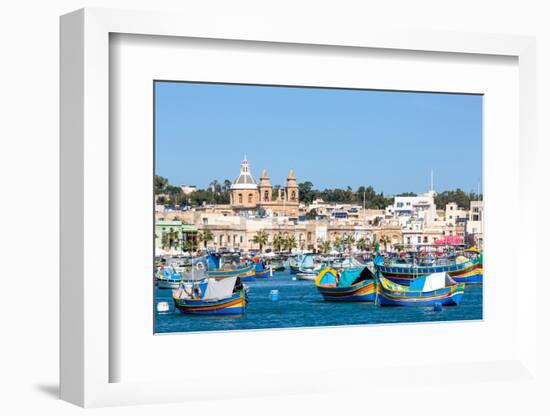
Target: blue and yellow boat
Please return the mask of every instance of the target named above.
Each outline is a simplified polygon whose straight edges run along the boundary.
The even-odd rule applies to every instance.
[[[423,264],[421,260],[414,259],[410,261],[399,259],[391,259],[387,257],[377,256],[374,260],[375,269],[385,277],[396,283],[403,285],[410,285],[412,281],[420,276],[436,273],[447,273],[458,283],[479,284],[483,282],[483,257],[479,255],[473,258],[469,258],[464,256],[460,256],[455,259],[443,259],[428,265]]]
[[[245,287],[237,276],[229,277],[220,280],[211,278],[206,279],[200,282],[192,282],[188,285],[182,284],[178,289],[173,291],[173,298],[176,308],[182,312],[187,314],[208,315],[240,315],[244,314],[248,302],[248,298]]]
[[[375,300],[376,292],[376,285],[373,273],[367,268],[346,269],[339,271],[330,267],[326,267],[318,274],[315,284],[325,301],[344,302],[371,302]]]
[[[378,278],[379,283],[378,286],[377,303],[381,306],[422,306],[426,307],[438,304],[442,306],[456,306],[460,304],[464,292],[465,284],[455,282],[448,273],[442,272],[432,274],[420,277],[411,281],[409,286],[400,285],[382,276]]]
[[[243,282],[250,281],[254,280],[256,273],[255,266],[254,264],[248,265],[241,265],[231,266],[227,267],[223,264],[221,256],[211,255],[208,258],[208,273],[209,277],[218,279],[234,277],[239,277]]]
[[[270,266],[266,267],[265,266],[263,262],[259,261],[258,262],[254,264],[255,269],[255,273],[254,277],[257,278],[269,278],[271,274]]]
[[[180,285],[181,277],[180,273],[177,273],[172,266],[164,266],[157,271],[156,278],[156,284],[159,289],[175,289]]]

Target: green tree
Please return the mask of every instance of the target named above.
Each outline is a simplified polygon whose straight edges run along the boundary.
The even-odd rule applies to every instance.
[[[158,175],[155,175],[154,182],[154,188],[155,194],[158,194],[163,193],[168,183],[168,179]]]
[[[300,199],[302,201],[308,204],[312,202],[315,196],[315,192],[313,190],[313,186],[312,182],[308,181],[306,181],[298,184]]]
[[[329,253],[331,249],[331,245],[330,241],[326,240],[328,241],[324,241],[319,245],[319,249],[323,254],[327,254]]]
[[[353,235],[346,235],[343,240],[343,242],[344,246],[348,248],[349,251],[351,251],[353,246],[355,242],[355,237],[354,239]]]
[[[284,247],[285,243],[285,238],[279,233],[275,235],[273,241],[273,245],[275,249],[275,251],[280,252],[282,247]]]
[[[356,241],[356,246],[359,250],[364,251],[367,249],[368,245],[368,243],[366,239],[362,237]]]
[[[314,220],[316,219],[318,214],[317,215],[317,210],[314,208],[312,209],[306,213],[306,219],[309,220]]]
[[[334,240],[334,241],[333,245],[336,250],[339,251],[339,252],[343,250],[343,243],[341,237],[337,235]]]
[[[253,241],[254,243],[259,245],[260,252],[263,252],[263,247],[268,241],[268,235],[266,231],[264,230],[258,230],[255,235],[254,234]]]
[[[293,251],[291,250],[298,247],[296,239],[294,236],[290,236],[284,239],[284,249],[290,252]]]
[[[178,246],[179,237],[179,233],[171,227],[170,230],[162,235],[161,244],[162,248],[167,249],[165,248],[170,249],[174,248]]]
[[[199,241],[200,241],[204,244],[204,248],[207,248],[208,242],[213,240],[215,238],[214,237],[211,231],[207,229],[206,229],[202,231],[204,232],[199,233],[198,237]]]
[[[391,242],[391,240],[389,236],[385,235],[383,235],[380,239],[379,241],[384,245],[384,251],[387,252],[387,247]]]

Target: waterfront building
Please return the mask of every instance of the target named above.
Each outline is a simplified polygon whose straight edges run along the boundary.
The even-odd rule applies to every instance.
[[[167,221],[155,220],[155,251],[158,255],[161,251],[177,253],[184,251],[185,243],[192,241],[195,246],[198,243],[197,238],[198,229],[195,225],[182,222],[181,220],[169,220]],[[168,244],[168,239],[167,237],[170,233],[170,244]]]

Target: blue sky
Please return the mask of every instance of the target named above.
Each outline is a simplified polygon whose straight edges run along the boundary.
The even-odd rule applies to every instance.
[[[472,95],[254,86],[214,84],[155,82],[155,118],[156,174],[167,177],[172,185],[187,184],[205,188],[212,180],[233,179],[238,175],[241,161],[246,153],[253,175],[258,178],[263,168],[267,168],[273,185],[283,184],[290,168],[295,170],[299,182],[310,180],[316,189],[371,186],[387,194],[428,191],[430,183],[430,169],[434,169],[434,189],[439,192],[459,188],[476,191],[482,177],[482,96]]]

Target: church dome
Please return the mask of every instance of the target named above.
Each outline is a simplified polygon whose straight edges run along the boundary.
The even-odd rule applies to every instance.
[[[241,164],[241,168],[239,176],[235,178],[231,186],[231,189],[257,189],[257,183],[256,181],[250,172],[250,170],[246,156],[245,157]]]

